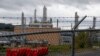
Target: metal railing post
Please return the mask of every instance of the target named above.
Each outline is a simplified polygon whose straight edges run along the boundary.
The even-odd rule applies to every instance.
[[[75,32],[73,28],[72,35],[72,56],[75,56]]]
[[[75,31],[78,26],[87,16],[85,16],[73,27],[72,31],[73,29],[72,34],[73,32],[72,41],[72,56],[75,56]]]

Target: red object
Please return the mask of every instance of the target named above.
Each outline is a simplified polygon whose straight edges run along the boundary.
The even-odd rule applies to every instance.
[[[6,51],[6,56],[43,56],[47,54],[48,54],[48,48],[46,47],[39,47],[37,48],[32,49],[30,48],[16,48],[12,49],[8,48]]]
[[[20,56],[26,56],[25,53],[26,53],[26,49],[24,48],[22,48],[18,51],[20,51]]]
[[[17,52],[15,51],[16,50],[12,51],[11,55],[13,56],[17,56]]]
[[[6,56],[11,56],[11,49],[9,47],[6,51]]]
[[[45,48],[43,47],[42,46],[40,51],[42,56],[43,55],[45,54]]]
[[[32,55],[33,56],[38,56],[38,49],[33,49],[31,53]]]
[[[12,49],[11,52],[11,56],[18,56],[18,49]]]
[[[18,56],[22,56],[23,52],[22,54],[22,48],[17,49],[19,50],[18,55]]]
[[[26,53],[25,51],[26,55],[27,56],[32,56],[31,53],[32,52],[30,48],[26,48]]]
[[[42,47],[43,53],[44,56],[46,53],[46,48],[44,47]]]
[[[42,56],[42,48],[40,47],[37,48],[38,52],[38,55],[41,56]]]
[[[45,49],[46,52],[45,55],[49,54],[48,53],[48,47],[45,47],[46,51]]]

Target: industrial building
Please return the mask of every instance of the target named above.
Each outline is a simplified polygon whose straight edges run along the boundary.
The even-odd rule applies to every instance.
[[[26,23],[25,22],[24,13],[22,13],[22,24],[20,25],[15,25],[14,28],[14,32],[17,33],[31,32],[42,32],[53,31],[57,31],[61,29],[57,28],[53,28],[52,21],[52,19],[48,20],[50,18],[47,18],[47,10],[46,6],[44,6],[43,11],[43,19],[42,17],[41,21],[38,21],[36,14],[36,8],[34,11],[34,15],[35,13],[34,17],[35,18],[31,18],[30,23],[29,25],[25,25]],[[60,33],[46,33],[48,34],[44,34],[30,35],[24,36],[23,39],[24,39],[31,42],[38,41],[46,41],[49,43],[47,44],[55,45],[59,45],[60,43],[59,44],[60,38]],[[34,19],[34,22],[33,20]]]

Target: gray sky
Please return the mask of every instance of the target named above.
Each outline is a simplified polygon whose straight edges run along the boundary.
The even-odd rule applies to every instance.
[[[22,11],[25,12],[26,16],[32,16],[34,13],[34,9],[36,8],[38,12],[37,11],[38,15],[37,13],[38,16],[42,16],[42,11],[43,5],[46,5],[48,9],[48,16],[74,16],[74,12],[76,11],[80,13],[79,14],[82,16],[86,14],[92,16],[100,16],[100,11],[99,13],[100,7],[99,8],[100,4],[100,0],[0,0],[0,16],[20,16],[20,14]]]

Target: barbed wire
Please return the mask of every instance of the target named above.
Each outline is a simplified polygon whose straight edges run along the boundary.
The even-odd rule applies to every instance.
[[[57,18],[59,21],[58,20],[59,25],[61,23],[67,23],[72,24],[70,23],[74,24],[75,21],[73,20],[69,20],[68,19],[69,18],[73,18],[74,20],[74,17],[48,17],[49,18],[56,19],[51,22],[53,23],[57,23]],[[80,26],[91,26],[93,22],[93,20],[85,20],[81,23],[84,24]],[[13,19],[21,19],[21,17],[0,17],[0,19],[8,19],[6,20]],[[88,16],[88,18],[93,18],[95,16]],[[34,19],[33,17],[24,17],[30,20],[29,18],[33,18]],[[97,22],[97,20],[94,22],[99,23],[100,21],[99,19]],[[36,17],[42,19],[44,17]],[[61,19],[66,19],[68,20],[64,20],[59,20]],[[90,23],[85,25],[86,24],[83,23]],[[16,22],[17,25],[19,22]],[[96,17],[96,18],[100,18],[100,17]],[[81,17],[80,16],[80,18],[81,18]],[[29,22],[28,21],[28,23],[29,23]],[[98,24],[98,26],[99,26],[99,25]]]
[[[62,22],[76,22],[74,21],[59,21],[59,23]],[[94,22],[92,21],[82,21],[85,22]],[[94,21],[96,22],[100,22],[100,21]],[[52,22],[56,22],[58,21],[54,21]]]
[[[74,23],[76,21],[59,21],[58,23]],[[84,21],[81,23],[93,23],[93,21]],[[56,21],[52,21],[52,23],[56,23],[58,22]],[[96,21],[94,22],[99,23],[100,21]],[[18,21],[15,22],[18,23],[20,21],[16,22]],[[37,22],[40,23],[42,22]]]

